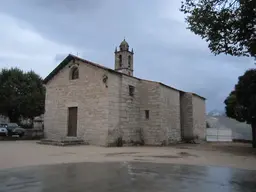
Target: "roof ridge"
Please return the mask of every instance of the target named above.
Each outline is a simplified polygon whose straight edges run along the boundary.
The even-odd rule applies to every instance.
[[[68,55],[53,71],[43,80],[44,84],[45,84],[52,79],[53,76],[57,74],[57,72],[66,66],[72,59],[76,59],[88,64],[90,64],[90,65],[104,69],[117,74],[126,76],[140,80],[145,81],[157,83],[159,84],[175,90],[180,92],[184,92],[188,93],[190,92],[183,91],[176,88],[163,83],[159,81],[155,81],[151,80],[143,79],[136,77],[127,75],[123,73],[116,71],[115,70],[104,66],[105,65],[98,64],[88,60],[82,58],[74,55],[72,54],[68,54]],[[206,98],[199,95],[195,93],[191,92],[191,94],[195,95],[204,99],[206,99]]]

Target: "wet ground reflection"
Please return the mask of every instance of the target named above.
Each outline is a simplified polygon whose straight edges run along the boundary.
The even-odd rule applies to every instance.
[[[232,192],[243,191],[256,191],[256,171],[241,170],[221,167],[208,167],[185,165],[157,164],[152,163],[125,162],[121,163],[81,163],[71,164],[53,165],[33,167],[4,170],[0,171],[0,192],[12,192],[16,191],[23,192],[62,192],[91,191],[95,192],[102,191],[110,191],[114,192],[129,191],[147,192],[154,191],[200,191],[215,192],[228,191]]]

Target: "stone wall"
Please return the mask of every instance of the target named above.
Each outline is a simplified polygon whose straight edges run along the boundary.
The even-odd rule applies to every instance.
[[[140,130],[140,124],[139,126],[140,118],[140,97],[139,92],[140,86],[140,82],[138,79],[124,75],[123,74],[121,80],[120,101],[121,101],[120,106],[120,127],[123,143],[132,143],[139,142],[140,140],[139,134]],[[134,94],[132,97],[129,93],[129,86],[133,86],[134,88]]]
[[[140,121],[141,133],[141,137],[145,145],[161,145],[164,139],[165,139],[163,130],[161,128],[161,118],[160,109],[161,105],[160,100],[160,87],[159,83],[143,80],[141,80],[140,89]],[[150,111],[149,112],[149,117],[147,120],[146,115],[146,110]]]
[[[194,139],[193,130],[193,105],[192,101],[193,95],[190,93],[180,92],[180,105],[181,117],[180,115],[181,123],[181,134],[182,140],[190,140]]]
[[[77,137],[83,139],[90,144],[101,145],[106,145],[107,141],[106,142],[108,131],[108,109],[109,105],[108,98],[108,89],[102,80],[103,76],[107,74],[107,71],[91,65],[82,63],[80,60],[75,62],[79,69],[79,79],[71,80],[69,79],[71,66],[75,63],[71,62],[61,70],[47,83],[46,88],[45,117],[45,137],[51,139],[64,139],[67,135],[68,107],[78,107]]]
[[[194,131],[193,129],[194,137],[199,139],[200,140],[205,140],[206,138],[206,116],[205,101],[203,98],[196,96],[198,95],[193,95],[193,123]]]
[[[120,137],[122,137],[120,120],[121,100],[120,96],[121,92],[121,75],[117,75],[115,74],[109,73],[108,78],[108,98],[109,102],[108,107],[109,105],[108,120],[108,135],[107,144],[105,145],[111,146],[116,145],[116,143]]]
[[[86,142],[90,144],[107,146],[116,145],[118,140],[122,140],[124,144],[144,143],[146,145],[165,145],[185,139],[193,139],[197,136],[202,140],[205,136],[205,104],[203,99],[190,93],[185,93],[156,82],[138,79],[130,76],[124,75],[92,65],[83,63],[79,61],[74,62],[72,61],[62,69],[46,84],[46,95],[44,120],[45,138],[58,140],[67,138],[68,112],[68,107],[78,107],[77,134],[78,139],[82,139]],[[75,80],[70,80],[70,70],[74,64],[79,68],[79,78]],[[134,87],[134,94],[130,95],[129,90],[129,86]],[[148,111],[148,119],[146,116],[146,111]]]
[[[181,135],[180,114],[180,95],[179,91],[165,86],[164,85],[160,85],[160,96],[161,94],[160,100],[160,106],[161,112],[160,110],[161,126],[161,138],[165,138],[165,144],[167,145],[171,143],[175,143],[180,141],[181,139]]]
[[[197,139],[201,140],[205,140],[206,122],[206,121],[205,100],[202,98],[194,94],[181,92],[180,96],[181,104],[181,125],[182,139],[185,140],[193,140]]]

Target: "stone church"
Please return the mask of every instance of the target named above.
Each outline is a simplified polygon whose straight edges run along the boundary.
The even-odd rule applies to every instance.
[[[134,51],[130,50],[127,42],[123,40],[118,49],[115,50],[115,70],[103,66],[78,57],[73,55],[68,55],[44,80],[46,91],[44,122],[45,138],[51,140],[63,140],[71,138],[81,139],[86,142],[93,145],[110,146],[125,144],[166,145],[184,140],[205,140],[206,119],[205,104],[205,98],[194,93],[185,92],[159,82],[141,79],[133,76],[134,70]]]

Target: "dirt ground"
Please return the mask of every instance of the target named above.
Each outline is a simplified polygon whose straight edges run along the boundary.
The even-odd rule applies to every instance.
[[[0,161],[0,169],[39,165],[68,163],[81,162],[107,162],[112,161],[123,162],[134,161],[151,162],[164,163],[185,164],[213,166],[221,166],[246,169],[251,170],[256,170],[256,150],[252,149],[250,144],[232,143],[215,143],[193,144],[182,144],[165,147],[130,147],[108,148],[93,146],[72,146],[64,147],[36,144],[36,141],[0,141],[0,152],[1,156]]]

